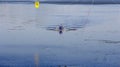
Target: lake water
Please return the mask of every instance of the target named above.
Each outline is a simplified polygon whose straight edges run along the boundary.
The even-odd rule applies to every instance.
[[[51,4],[41,4],[39,9],[34,8],[34,4],[0,4],[0,67],[60,67],[59,65],[63,66],[72,67],[120,67],[120,5],[111,5],[113,4],[105,5],[72,5],[66,4],[68,5],[61,4],[63,5]],[[78,29],[75,31],[64,31],[63,34],[60,34],[56,31],[50,31],[43,28],[41,26],[47,27],[56,25],[60,25],[58,24],[69,25],[74,25],[72,24],[84,26],[83,27]]]

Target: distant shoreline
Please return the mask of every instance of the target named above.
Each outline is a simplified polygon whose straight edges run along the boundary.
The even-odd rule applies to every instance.
[[[93,2],[95,3],[89,2],[85,2],[81,1],[77,2],[71,2],[65,1],[67,2],[63,1],[65,2],[61,1],[40,1],[40,3],[53,4],[120,4],[120,2],[114,3],[116,2],[106,2],[108,1],[104,2]],[[35,2],[33,1],[0,1],[0,3],[26,3],[33,4]]]

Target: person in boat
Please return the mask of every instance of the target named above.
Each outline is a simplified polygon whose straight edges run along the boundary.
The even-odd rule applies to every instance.
[[[61,24],[59,27],[59,34],[62,34],[64,29],[64,28]]]

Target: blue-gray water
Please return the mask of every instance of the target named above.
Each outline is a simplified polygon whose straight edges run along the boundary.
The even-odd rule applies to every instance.
[[[34,4],[0,4],[0,67],[37,67],[38,64],[41,67],[50,67],[50,66],[54,67],[60,65],[66,65],[69,67],[119,67],[120,65],[120,37],[120,21],[119,16],[120,18],[120,5],[69,5],[65,5],[45,4],[41,4],[39,9],[34,8]],[[68,25],[68,26],[75,25],[80,25],[84,27],[78,29],[75,31],[64,31],[61,35],[56,31],[50,31],[45,29],[45,27],[54,26],[59,24]]]

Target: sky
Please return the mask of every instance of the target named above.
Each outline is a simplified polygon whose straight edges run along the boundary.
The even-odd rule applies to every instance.
[[[39,0],[42,1],[73,1],[71,2],[78,1],[93,1],[91,0]],[[34,0],[0,0],[1,1],[36,1]],[[120,0],[93,0],[96,1],[101,1],[103,2],[108,1],[106,2],[114,1],[119,2]]]

